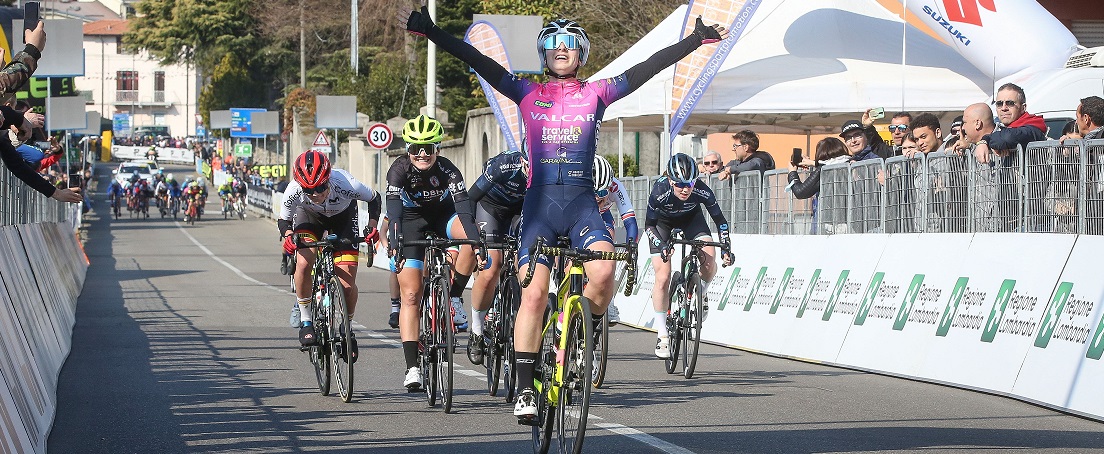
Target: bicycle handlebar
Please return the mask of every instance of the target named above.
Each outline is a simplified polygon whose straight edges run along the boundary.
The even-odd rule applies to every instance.
[[[340,239],[335,235],[332,234],[319,241],[305,241],[300,237],[296,235],[296,245],[300,248],[333,248],[339,245],[351,245],[360,243],[364,241],[364,237],[354,237],[350,239]]]
[[[626,287],[626,297],[635,285],[635,277],[636,257],[635,248],[630,247],[624,252],[598,251],[580,248],[544,246],[544,238],[538,237],[536,244],[529,251],[531,265],[538,255],[559,256],[582,262],[597,260],[625,261],[630,269],[629,283]],[[524,287],[528,287],[533,277],[535,266],[529,266],[525,277],[520,284]]]

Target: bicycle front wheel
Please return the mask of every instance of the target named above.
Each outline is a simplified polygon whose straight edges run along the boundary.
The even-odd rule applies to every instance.
[[[451,412],[453,400],[453,370],[454,364],[453,357],[455,341],[455,336],[447,278],[439,278],[433,285],[433,290],[437,307],[436,339],[438,344],[439,362],[437,370],[440,393],[445,414]]]
[[[562,379],[556,411],[557,419],[557,432],[561,454],[579,454],[582,450],[588,417],[590,399],[592,391],[591,383],[593,359],[593,329],[591,320],[590,301],[584,297],[580,297],[567,304],[574,305],[569,318],[565,321],[563,334],[567,338],[563,339],[564,348],[563,361],[559,365],[562,369]]]
[[[520,304],[520,285],[515,276],[511,275],[508,286],[511,295],[510,299],[504,299],[503,311],[501,314],[503,322],[501,327],[503,343],[503,386],[505,390],[505,401],[512,403],[516,397],[517,389],[517,377],[516,356],[513,341],[513,336],[517,309]]]
[[[674,374],[677,368],[682,335],[681,329],[682,321],[680,317],[680,312],[682,308],[682,302],[685,297],[685,286],[683,281],[681,271],[673,273],[669,291],[669,313],[667,319],[667,336],[669,353],[665,361],[666,371],[670,374]]]
[[[423,287],[423,296],[420,323],[420,347],[419,357],[423,388],[426,394],[428,406],[432,407],[436,404],[437,396],[437,349],[434,334],[434,322],[435,306],[431,305],[431,295],[427,289]]]
[[[691,274],[687,284],[687,291],[689,299],[689,310],[684,321],[684,326],[682,330],[683,372],[684,378],[692,378],[695,370],[700,342],[700,335],[702,323],[703,303],[702,287],[699,275]]]
[[[316,378],[320,393],[324,396],[328,395],[330,391],[331,377],[331,362],[329,358],[329,345],[326,343],[326,339],[321,339],[309,348],[309,359],[314,367]],[[315,333],[316,337],[326,335],[322,332],[327,329],[325,322],[324,311],[320,301],[314,300],[311,305],[312,316],[316,327]],[[312,292],[313,296],[318,292]]]
[[[344,402],[348,403],[352,400],[353,380],[354,375],[353,368],[353,361],[351,357],[352,334],[351,320],[348,315],[347,306],[343,287],[337,277],[331,277],[327,289],[330,299],[330,307],[329,328],[331,335],[331,356],[338,385],[339,394]]]
[[[557,409],[557,402],[550,401],[549,396],[551,392],[550,388],[554,386],[553,374],[556,367],[555,360],[556,356],[555,352],[558,347],[555,342],[555,328],[548,325],[547,318],[550,314],[546,311],[545,316],[545,328],[540,346],[538,362],[535,366],[534,378],[540,381],[539,387],[536,391],[537,415],[532,427],[533,450],[535,454],[546,454],[549,449],[556,419],[552,413]],[[556,295],[548,295],[552,303],[551,307],[555,307]]]

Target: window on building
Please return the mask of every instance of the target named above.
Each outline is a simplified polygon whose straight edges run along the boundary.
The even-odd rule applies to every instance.
[[[137,71],[117,71],[116,79],[117,81],[117,90],[124,91],[138,91],[138,75]]]

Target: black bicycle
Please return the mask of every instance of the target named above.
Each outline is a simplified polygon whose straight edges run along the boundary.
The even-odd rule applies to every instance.
[[[521,291],[516,270],[517,239],[509,235],[503,235],[503,243],[487,243],[488,249],[499,249],[503,251],[501,269],[493,300],[484,329],[485,358],[483,363],[485,367],[489,395],[496,396],[501,378],[505,393],[505,400],[512,403],[516,395],[517,370],[514,366],[515,352],[513,345],[513,331],[520,300]]]
[[[339,240],[336,234],[330,234],[320,241],[311,242],[297,239],[296,244],[301,248],[314,248],[318,254],[312,270],[311,303],[311,310],[317,340],[315,345],[301,349],[309,352],[309,360],[313,365],[320,391],[324,395],[328,395],[330,390],[331,370],[337,378],[339,394],[344,402],[351,402],[353,385],[353,360],[349,355],[353,334],[343,287],[334,273],[334,262],[333,253],[340,246],[354,245],[362,242],[363,238],[353,238],[349,240]]]
[[[401,251],[404,246],[426,246],[424,265],[428,274],[423,281],[423,294],[421,308],[419,342],[419,365],[429,406],[435,406],[438,396],[442,401],[445,413],[451,412],[453,400],[454,356],[456,344],[455,338],[457,330],[453,320],[450,290],[452,272],[447,248],[464,245],[479,246],[480,240],[459,239],[440,239],[433,235],[427,235],[426,239],[404,241],[401,234],[398,239],[399,253],[396,258],[396,263],[401,263],[405,259]]]
[[[682,355],[683,376],[690,379],[693,375],[696,365],[702,324],[706,309],[704,299],[704,287],[699,270],[699,262],[703,247],[714,246],[720,252],[724,247],[723,243],[693,239],[689,240],[682,238],[682,230],[674,229],[671,233],[670,245],[681,245],[682,268],[672,276],[669,289],[669,300],[670,304],[667,319],[669,355],[665,360],[666,370],[670,375],[676,373],[680,351]],[[663,261],[669,261],[670,256],[666,256]]]

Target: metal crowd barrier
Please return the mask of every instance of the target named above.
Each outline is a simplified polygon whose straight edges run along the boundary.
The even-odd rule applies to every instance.
[[[928,154],[827,165],[821,168],[819,193],[809,200],[794,199],[788,180],[788,171],[746,172],[723,182],[709,175],[702,177],[713,189],[734,233],[761,234],[925,233],[942,232],[1032,232],[1104,234],[1104,139],[1036,142],[1003,156],[991,152],[982,163],[972,153],[936,152]],[[622,179],[641,221],[646,217],[647,199],[657,176]],[[802,172],[800,178],[804,182],[809,172]]]
[[[69,216],[69,211],[64,203],[44,196],[27,186],[10,172],[6,166],[0,165],[0,198],[0,225],[11,225],[66,221]]]

